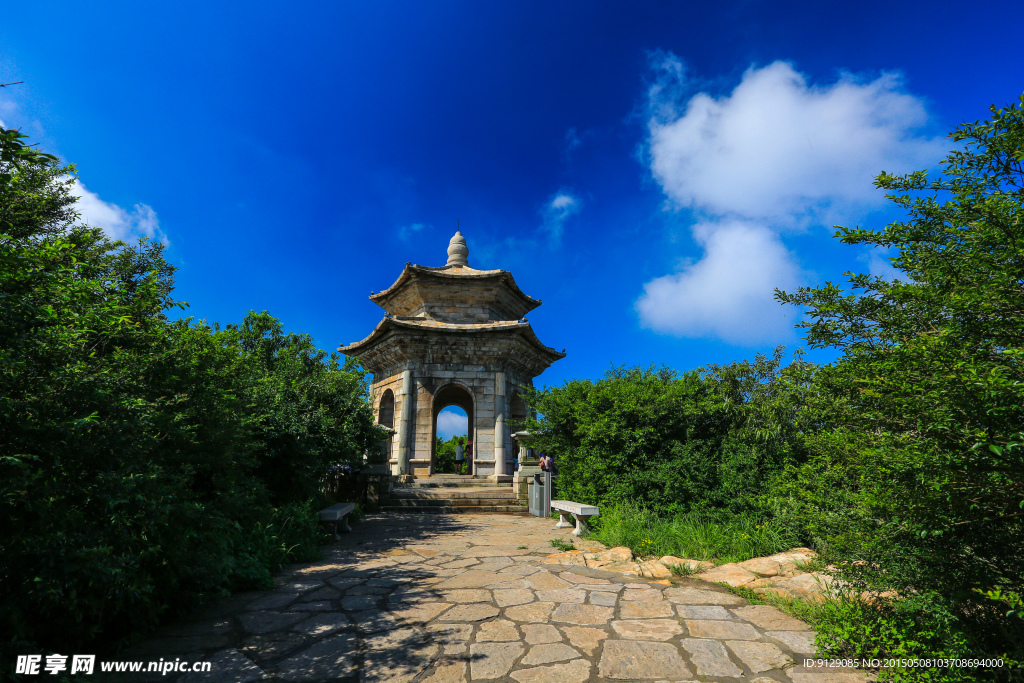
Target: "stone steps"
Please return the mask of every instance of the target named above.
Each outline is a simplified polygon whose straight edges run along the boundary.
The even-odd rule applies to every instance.
[[[502,489],[482,487],[460,487],[453,490],[421,489],[395,489],[392,494],[392,499],[465,499],[474,498],[507,499],[514,500],[517,494],[508,487]]]
[[[410,506],[394,505],[390,503],[381,506],[381,512],[389,512],[419,514],[427,514],[492,513],[515,514],[528,515],[527,507],[519,505],[482,505],[460,506],[440,505],[418,506]]]
[[[496,482],[485,483],[478,481],[468,481],[464,482],[416,482],[405,484],[396,485],[395,490],[406,488],[413,489],[434,489],[441,488],[445,489],[472,488],[511,488],[510,484],[506,483],[494,483]]]
[[[477,477],[458,475],[434,475],[430,477],[418,478],[411,482],[397,485],[396,490],[406,489],[441,488],[480,487],[491,488],[511,488],[510,483],[501,483],[492,481],[484,477]]]
[[[493,482],[486,478],[455,475],[434,475],[395,487],[389,500],[382,506],[381,511],[428,514],[475,513],[527,513],[526,508],[518,503],[516,491],[507,483]]]
[[[393,497],[387,502],[387,506],[407,508],[446,507],[472,507],[502,505],[516,505],[516,498],[470,498],[448,499],[409,499]]]

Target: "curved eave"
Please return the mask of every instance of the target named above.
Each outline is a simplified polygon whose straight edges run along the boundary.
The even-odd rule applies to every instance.
[[[539,351],[551,357],[552,361],[564,358],[567,354],[546,346],[539,339],[528,322],[506,321],[492,323],[464,324],[447,323],[431,320],[395,317],[385,317],[366,338],[348,345],[341,345],[338,350],[347,356],[358,356],[384,337],[390,330],[413,330],[436,333],[465,335],[470,334],[485,334],[518,331]]]
[[[396,281],[387,289],[375,294],[370,295],[370,300],[386,309],[385,303],[393,296],[411,279],[414,274],[445,280],[480,280],[495,279],[502,280],[509,286],[510,290],[526,304],[528,312],[543,304],[540,300],[534,299],[521,291],[510,272],[503,270],[477,270],[469,267],[457,266],[427,267],[407,263]]]

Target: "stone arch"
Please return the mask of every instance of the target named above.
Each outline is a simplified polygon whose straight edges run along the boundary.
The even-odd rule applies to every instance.
[[[377,417],[377,424],[389,428],[394,429],[395,425],[395,394],[389,387],[382,394],[378,404]],[[394,432],[390,437],[384,440],[380,444],[384,462],[387,463],[393,456]]]
[[[382,426],[394,428],[395,396],[392,390],[389,388],[383,392],[378,404],[378,419],[377,423]]]
[[[474,442],[474,463],[477,454],[475,432],[474,408],[475,404],[475,398],[472,388],[460,383],[452,382],[441,387],[434,392],[433,396],[431,416],[431,463],[430,468],[432,474],[436,466],[436,450],[437,420],[440,413],[443,409],[452,406],[456,406],[462,409],[467,414],[467,430],[468,438]]]

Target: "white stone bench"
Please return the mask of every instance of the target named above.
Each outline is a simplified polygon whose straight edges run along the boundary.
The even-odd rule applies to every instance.
[[[554,500],[549,503],[551,508],[559,511],[560,516],[560,520],[555,528],[568,528],[573,526],[572,517],[575,517],[575,529],[572,535],[581,536],[589,531],[586,522],[591,517],[599,516],[599,507],[588,505],[570,501]]]
[[[351,531],[348,521],[348,516],[354,509],[354,503],[339,503],[319,512],[319,519],[322,524],[332,524],[333,540],[339,540],[339,531],[346,533]]]

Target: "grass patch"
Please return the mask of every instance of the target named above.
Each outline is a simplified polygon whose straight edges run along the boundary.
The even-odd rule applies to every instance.
[[[700,571],[700,568],[694,565],[668,564],[667,566],[674,576],[688,577]]]
[[[701,513],[695,512],[678,514],[672,517],[663,517],[642,508],[620,507],[602,511],[598,530],[591,536],[611,547],[627,546],[637,555],[642,557],[670,555],[719,563],[737,562],[786,550],[798,544],[799,540],[787,526],[776,520],[761,518],[753,515]]]
[[[555,538],[550,541],[552,547],[564,552],[574,550],[575,548],[571,542],[567,542],[560,538]]]
[[[794,563],[799,571],[811,573],[814,572],[819,572],[825,569],[828,564],[819,557],[814,557],[807,561],[803,561],[795,560]]]

